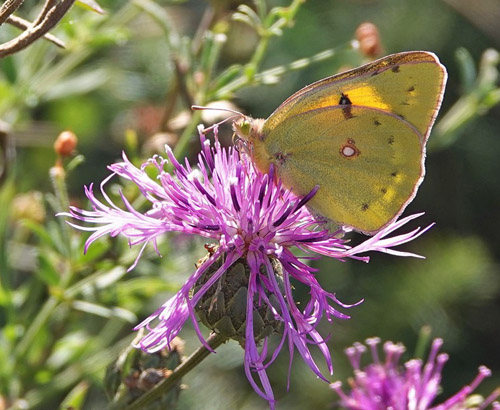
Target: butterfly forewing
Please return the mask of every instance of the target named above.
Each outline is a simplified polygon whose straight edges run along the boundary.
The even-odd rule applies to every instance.
[[[446,78],[446,71],[434,54],[427,52],[418,51],[394,54],[358,68],[321,80],[306,87],[294,94],[281,104],[267,120],[264,126],[264,133],[274,128],[280,123],[290,117],[300,113],[318,108],[337,105],[347,102],[355,106],[363,106],[377,108],[387,111],[412,124],[422,134],[422,143],[426,141],[442,99]]]

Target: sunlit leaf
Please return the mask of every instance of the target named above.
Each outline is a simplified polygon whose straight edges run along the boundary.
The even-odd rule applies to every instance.
[[[72,307],[77,310],[106,318],[119,318],[128,322],[133,323],[137,322],[137,318],[135,314],[125,309],[116,307],[114,308],[110,308],[97,304],[79,300],[77,300],[72,302]]]
[[[89,9],[100,14],[104,14],[106,13],[95,0],[76,0],[76,4],[84,8]]]

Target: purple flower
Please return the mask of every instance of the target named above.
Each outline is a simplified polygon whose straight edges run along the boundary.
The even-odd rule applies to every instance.
[[[156,247],[156,237],[172,231],[198,235],[216,242],[212,253],[200,264],[178,293],[135,329],[146,328],[149,332],[140,342],[140,348],[152,352],[168,346],[181,329],[187,318],[191,319],[202,343],[209,348],[198,325],[195,308],[207,293],[231,267],[243,260],[249,271],[246,287],[246,326],[244,331],[245,371],[253,389],[274,407],[274,395],[265,370],[285,344],[288,348],[291,362],[295,348],[318,378],[328,381],[313,359],[310,350],[311,345],[317,347],[322,354],[328,369],[332,374],[332,360],[324,337],[319,334],[317,326],[324,315],[330,322],[334,317],[345,319],[350,317],[336,309],[352,307],[340,302],[334,294],[322,288],[316,279],[315,270],[303,261],[312,258],[311,253],[329,256],[342,261],[351,258],[367,262],[369,257],[359,255],[372,250],[402,256],[419,256],[391,249],[421,235],[427,228],[389,237],[393,232],[421,214],[409,216],[393,223],[355,247],[347,246],[348,241],[339,238],[341,232],[331,233],[321,227],[305,206],[317,189],[303,198],[296,197],[274,178],[272,168],[269,174],[260,173],[246,155],[233,148],[222,148],[216,137],[214,148],[201,133],[201,151],[198,157],[198,166],[193,169],[186,159],[184,166],[178,162],[170,148],[166,148],[168,160],[156,155],[138,169],[123,154],[123,162],[108,166],[113,173],[134,182],[152,206],[145,214],[137,212],[121,193],[124,209],[117,207],[106,194],[103,187],[112,175],[100,184],[105,203],[94,196],[92,184],[85,192],[93,207],[91,212],[72,207],[66,216],[92,224],[89,228],[71,224],[76,228],[93,232],[86,242],[85,251],[92,242],[105,235],[127,237],[131,245],[142,245],[140,254],[150,241]],[[254,333],[254,321],[253,310],[264,306],[282,326],[282,339],[269,356],[267,336],[261,343]],[[300,310],[293,298],[291,278],[310,288],[310,299]],[[146,166],[157,169],[157,181],[151,179],[145,171]],[[164,166],[169,161],[174,167],[173,173],[166,172]],[[282,273],[277,274],[273,267],[278,260],[282,267]],[[295,247],[306,256],[296,256],[291,249]],[[199,279],[208,273],[212,271],[204,283]]]
[[[373,363],[361,368],[361,357],[366,350],[365,346],[357,342],[351,347],[345,350],[354,370],[354,377],[349,383],[351,389],[349,393],[344,393],[341,388],[341,382],[332,383],[331,387],[339,394],[341,406],[348,410],[383,410],[387,409],[400,410],[451,410],[484,409],[491,404],[493,409],[500,410],[500,404],[493,401],[500,395],[500,391],[496,390],[489,397],[474,405],[469,402],[470,395],[485,378],[491,375],[491,371],[484,366],[480,367],[477,375],[470,385],[465,386],[461,390],[441,404],[433,405],[434,400],[440,391],[441,373],[444,365],[448,359],[448,354],[439,352],[443,343],[443,339],[434,339],[427,361],[424,366],[421,359],[413,359],[405,363],[404,368],[400,365],[399,361],[406,348],[402,345],[389,342],[384,343],[385,360],[380,360],[378,355],[377,346],[381,340],[377,338],[366,339],[366,343],[370,349]]]

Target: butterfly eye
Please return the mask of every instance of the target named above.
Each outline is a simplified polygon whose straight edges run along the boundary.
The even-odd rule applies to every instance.
[[[251,128],[252,124],[251,124],[249,119],[245,118],[242,118],[238,120],[233,122],[233,129],[235,133],[236,133],[238,137],[244,140],[248,140],[250,136]]]
[[[250,134],[251,126],[250,121],[246,120],[248,119],[243,119],[240,124],[240,129],[242,134],[246,136],[247,136]]]

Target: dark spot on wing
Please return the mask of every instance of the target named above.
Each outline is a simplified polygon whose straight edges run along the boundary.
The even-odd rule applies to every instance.
[[[414,91],[415,89],[415,87],[414,86],[410,86],[407,90],[407,92],[411,92],[410,93]]]
[[[393,144],[395,140],[394,136],[391,135],[388,139],[388,144],[391,145]]]
[[[395,73],[399,73],[400,72],[400,68],[399,65],[395,65],[397,66],[392,67],[391,71]]]
[[[346,94],[342,93],[341,92],[341,97],[338,105],[345,106],[341,109],[343,110],[343,114],[346,120],[354,117],[353,116],[351,109],[352,102],[351,101]]]
[[[380,192],[381,190],[381,193],[386,194],[387,193],[387,189],[385,188],[381,188]]]
[[[405,120],[405,116],[401,114],[395,113],[400,119]]]
[[[285,154],[281,152],[277,152],[275,155],[275,159],[279,162],[280,166],[283,166],[287,160],[288,157],[292,155],[290,154]]]
[[[395,171],[391,173],[391,177],[395,177],[399,174]]]
[[[352,103],[351,101],[346,94],[342,93],[341,92],[341,97],[339,103],[339,105],[351,105]]]
[[[374,125],[376,126],[380,126],[381,124],[380,120],[379,122],[378,119],[375,118],[373,122]]]
[[[363,205],[362,203],[361,210],[363,211],[367,211],[369,207],[369,204],[368,203],[364,203]]]

